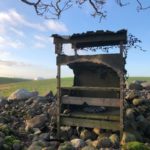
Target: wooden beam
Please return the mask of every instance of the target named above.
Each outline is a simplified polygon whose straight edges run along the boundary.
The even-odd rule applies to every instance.
[[[118,91],[119,93],[120,89],[119,87],[92,87],[78,86],[74,86],[72,87],[61,87],[61,90],[77,90],[90,91]]]
[[[119,99],[111,98],[97,98],[81,97],[76,97],[66,96],[62,96],[61,101],[62,104],[78,105],[81,105],[86,104],[90,106],[98,106],[113,107],[120,107],[120,101]]]
[[[104,120],[118,121],[120,120],[120,116],[119,109],[114,109],[116,110],[107,110],[103,112],[97,113],[89,113],[81,111],[71,111],[71,113],[65,114],[61,114],[61,116],[66,117],[80,118],[85,119],[96,119],[101,120],[99,119]]]
[[[120,123],[116,121],[107,121],[101,120],[85,119],[73,118],[65,117],[61,117],[61,125],[74,126],[87,127],[91,128],[98,127],[96,128],[106,129],[119,130],[120,128]]]

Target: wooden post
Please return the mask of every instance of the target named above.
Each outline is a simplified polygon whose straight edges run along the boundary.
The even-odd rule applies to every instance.
[[[57,67],[57,138],[60,138],[60,117],[61,107],[60,109],[61,105],[61,95],[60,91],[61,85],[61,77],[60,79],[61,71],[61,67],[59,64]]]
[[[57,137],[59,140],[60,136],[60,119],[61,105],[61,89],[60,91],[61,85],[61,66],[59,63],[57,66]],[[62,43],[58,40],[55,47],[55,51],[57,52],[58,56],[60,56],[62,52]]]
[[[123,114],[123,110],[124,96],[124,62],[122,62],[122,66],[120,74],[120,140],[122,138],[123,132],[123,122],[124,124],[123,119],[124,115]],[[123,42],[120,42],[120,53],[122,57],[123,60]]]

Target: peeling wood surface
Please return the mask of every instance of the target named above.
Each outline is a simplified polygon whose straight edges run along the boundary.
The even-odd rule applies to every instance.
[[[61,117],[60,121],[61,125],[73,126],[88,127],[93,128],[95,127],[103,129],[109,129],[116,130],[120,130],[120,122],[114,121],[106,121],[102,120],[86,119],[73,118],[65,117]]]
[[[115,110],[110,109],[112,110],[108,110],[104,112],[96,113],[90,113],[84,112],[80,110],[81,111],[74,111],[68,114],[61,114],[61,116],[75,118],[73,117],[77,118],[90,119],[106,120],[118,121],[120,120],[120,116],[119,109],[113,109]]]
[[[64,95],[61,99],[61,103],[64,104],[77,105],[81,105],[86,104],[90,106],[100,106],[109,107],[107,106],[112,107],[120,107],[120,99],[110,98],[97,98],[81,97],[65,96]]]

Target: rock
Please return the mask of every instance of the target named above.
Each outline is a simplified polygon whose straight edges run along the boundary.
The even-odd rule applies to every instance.
[[[93,132],[98,135],[100,135],[101,131],[101,129],[99,128],[93,128]]]
[[[141,84],[141,82],[137,81],[133,81],[131,84],[130,82],[129,89],[134,90],[142,90],[143,88]]]
[[[123,132],[122,140],[121,141],[121,145],[123,145],[127,143],[132,141],[136,141],[136,136],[135,138],[134,134],[127,132]]]
[[[148,82],[144,82],[141,84],[144,89],[149,90],[150,90],[150,81]]]
[[[88,131],[90,130],[84,129],[83,129],[80,134],[80,138],[84,140],[91,139],[92,139],[92,132]]]
[[[75,149],[70,142],[64,142],[63,144],[62,142],[58,148],[58,150],[75,150]]]
[[[0,149],[2,149],[4,142],[4,140],[1,136],[0,138]]]
[[[112,134],[109,138],[112,144],[113,144],[113,148],[118,148],[120,143],[119,138],[117,134]]]
[[[64,126],[63,125],[60,129],[61,133],[60,131],[61,138],[65,140],[69,140],[72,135],[73,135],[73,131],[72,127]]]
[[[150,147],[149,147],[145,145],[143,144],[145,143],[141,143],[139,142],[135,141],[133,142],[129,142],[123,146],[123,150],[150,150]]]
[[[86,146],[81,149],[82,150],[98,150],[92,146]]]
[[[133,108],[127,108],[126,111],[125,115],[128,120],[134,120],[135,119],[134,110]]]
[[[99,143],[101,148],[110,148],[112,145],[111,141],[108,137],[104,137],[99,139]]]
[[[41,134],[41,130],[38,128],[33,128],[34,134],[35,135],[37,135]]]
[[[91,145],[96,148],[99,149],[101,146],[100,140],[95,140],[91,142]]]
[[[35,142],[33,142],[29,147],[27,150],[43,150],[41,149],[45,147],[45,144],[41,142],[37,141]]]
[[[21,147],[21,142],[19,140],[15,140],[13,146],[13,150],[21,150],[22,146]]]
[[[135,98],[135,100],[134,98],[132,102],[134,106],[142,105],[141,104],[145,101],[143,99]]]
[[[28,131],[30,129],[35,128],[39,128],[44,127],[47,120],[48,119],[46,115],[44,114],[40,114],[42,115],[38,115],[29,120],[26,120],[26,125],[25,130]]]
[[[138,98],[139,97],[139,93],[138,92],[134,90],[129,90],[131,91],[127,92],[127,94],[125,98],[127,101],[130,101],[134,99],[134,98]]]
[[[8,105],[8,101],[5,99],[0,97],[0,107],[2,107],[6,105],[7,103]]]
[[[19,89],[17,90],[11,94],[8,98],[8,101],[13,100],[23,100],[27,99],[31,97],[33,97],[38,95],[38,92],[37,91],[33,92],[30,92],[25,89]]]
[[[72,146],[76,148],[77,149],[81,148],[85,146],[85,144],[84,140],[80,139],[75,139],[71,140],[71,142]]]
[[[50,134],[48,133],[43,133],[39,135],[39,139],[45,141],[43,140],[47,141],[50,140]]]

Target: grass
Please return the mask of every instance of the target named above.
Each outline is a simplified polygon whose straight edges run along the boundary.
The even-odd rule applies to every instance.
[[[0,84],[4,84],[13,83],[20,82],[29,81],[31,80],[26,79],[16,78],[12,78],[4,77],[0,77]]]
[[[30,91],[36,90],[39,91],[40,96],[41,95],[43,95],[50,91],[50,90],[54,92],[55,94],[56,92],[56,85],[57,87],[56,79],[50,79],[46,80],[41,80],[33,81],[35,80],[31,81],[20,82],[14,83],[4,84],[0,84],[0,95],[7,96],[8,96],[13,92],[18,89],[23,88],[24,88]],[[62,81],[62,86],[71,86],[73,82],[73,79],[71,78],[63,78]]]
[[[56,88],[57,86],[56,79],[41,80],[37,81],[29,81],[25,80],[24,82],[20,81],[15,80],[17,81],[16,82],[13,80],[15,83],[12,83],[8,82],[9,80],[7,81],[5,78],[5,82],[3,81],[4,84],[3,85],[1,81],[0,84],[0,95],[7,96],[8,96],[13,92],[18,89],[23,88],[24,88],[30,91],[36,90],[39,91],[40,96],[41,95],[43,95],[50,91],[50,90],[54,92],[55,94],[56,92]],[[69,77],[71,78],[63,78],[62,81],[62,86],[71,86],[73,83],[73,78]],[[150,77],[130,77],[128,80],[129,84],[130,83],[134,80],[137,80],[150,81]]]

